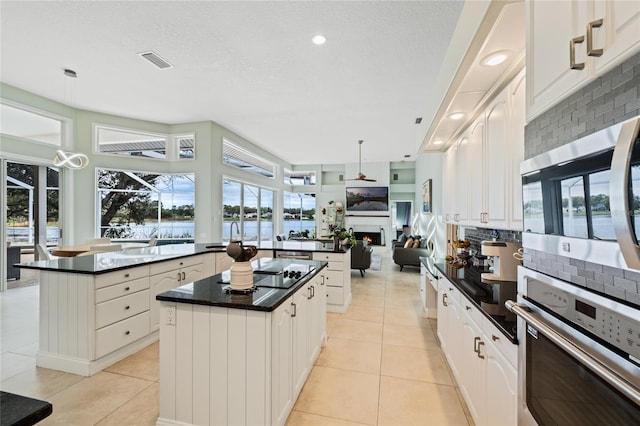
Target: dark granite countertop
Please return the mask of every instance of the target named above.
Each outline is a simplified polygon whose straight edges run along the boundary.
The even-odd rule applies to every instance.
[[[167,291],[156,296],[157,300],[182,303],[224,307],[249,310],[254,310],[272,312],[290,296],[302,287],[320,272],[329,263],[322,261],[292,260],[281,259],[278,261],[293,264],[311,265],[316,268],[290,288],[286,289],[258,287],[255,292],[248,294],[237,294],[229,293],[225,290],[229,279],[229,271]],[[259,275],[254,272],[254,284],[260,279],[269,279],[269,275]],[[256,266],[256,261],[251,261],[255,271],[259,269]]]
[[[164,261],[206,253],[226,251],[226,245],[222,243],[191,243],[189,244],[173,244],[124,250],[120,251],[100,253],[88,256],[62,257],[52,260],[16,264],[15,266],[21,268],[95,275]],[[261,250],[317,252],[333,252],[344,253],[350,249],[340,247],[335,251],[333,242],[307,241],[266,241],[256,245]]]
[[[52,404],[48,402],[2,391],[0,391],[0,426],[13,426],[32,425],[40,421],[49,416],[52,412]]]
[[[516,300],[517,288],[517,281],[490,281],[481,280],[481,273],[489,272],[487,268],[472,266],[458,267],[442,261],[434,264],[439,274],[449,281],[486,317],[512,342],[517,344],[516,331],[516,317],[505,309],[504,304],[506,300]]]

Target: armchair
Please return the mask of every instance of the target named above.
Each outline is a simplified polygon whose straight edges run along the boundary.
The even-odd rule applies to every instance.
[[[351,246],[351,269],[356,269],[360,271],[361,277],[364,277],[365,270],[370,268],[371,265],[372,247],[368,246],[366,242],[361,240],[358,240],[355,246]]]

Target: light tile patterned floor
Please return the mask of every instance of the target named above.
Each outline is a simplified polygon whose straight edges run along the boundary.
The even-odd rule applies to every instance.
[[[345,314],[327,314],[328,343],[317,360],[287,422],[287,426],[308,425],[467,425],[472,423],[438,344],[436,336],[436,322],[422,317],[419,298],[419,273],[417,268],[407,268],[401,273],[385,248],[376,248],[376,252],[382,255],[381,271],[368,271],[363,279],[357,270],[352,273],[353,302]],[[37,312],[38,306],[38,286],[14,289],[0,296],[2,315],[0,347],[2,356],[0,389],[11,392],[51,401],[54,407],[53,414],[40,424],[81,425],[154,425],[158,414],[158,343],[154,344],[89,378],[35,367],[35,353],[38,334]]]

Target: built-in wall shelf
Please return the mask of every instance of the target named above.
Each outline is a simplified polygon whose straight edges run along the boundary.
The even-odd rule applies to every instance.
[[[345,165],[323,165],[321,173],[321,182],[322,186],[337,185],[343,186],[345,177]]]
[[[402,184],[415,185],[415,162],[390,162],[390,170],[389,181],[390,185]]]

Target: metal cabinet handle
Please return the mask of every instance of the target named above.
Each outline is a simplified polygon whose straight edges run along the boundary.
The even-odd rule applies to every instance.
[[[307,297],[307,298],[309,301],[312,297],[312,292],[311,287],[308,287],[308,293],[309,293]]]
[[[467,311],[471,310],[471,307],[467,305],[465,305],[465,307]]]
[[[587,24],[587,33],[586,31],[587,39],[587,56],[598,57],[603,55],[603,49],[593,49],[593,28],[600,28],[603,24],[603,19],[598,19]]]
[[[480,351],[481,344],[483,347],[485,343],[483,341],[479,341],[478,344],[477,356],[482,359],[485,359],[485,356],[481,354],[481,349]]]
[[[293,311],[291,315],[291,317],[295,317],[297,313],[296,303],[295,305],[295,303],[291,303],[292,307],[293,307]]]
[[[126,331],[125,334],[125,335],[129,335],[130,333],[130,331]]]
[[[181,274],[179,271],[177,274],[177,280],[180,281],[181,281]]]
[[[130,287],[125,287],[125,291],[129,291],[130,289]]]
[[[182,272],[182,279],[185,280],[186,278],[186,273],[184,272]]]
[[[585,38],[584,36],[580,36],[574,38],[570,40],[570,46],[569,44],[570,52],[569,51],[570,59],[570,68],[577,70],[582,70],[586,67],[584,62],[580,63],[575,63],[575,45],[583,43]]]
[[[311,296],[312,298],[315,297],[315,288],[312,284],[312,286],[310,286],[311,292]]]
[[[320,277],[322,278],[321,285],[325,285],[325,276],[323,275]]]
[[[607,366],[596,359],[555,331],[553,327],[540,318],[535,314],[531,312],[527,306],[518,304],[508,299],[505,303],[506,308],[535,328],[539,332],[548,338],[552,342],[588,368],[636,404],[640,404],[640,392]]]
[[[448,306],[448,304],[446,300],[447,300],[448,296],[446,293],[443,293],[442,298],[442,302],[444,307]]]
[[[125,310],[129,310],[130,308],[130,307],[128,304],[126,307],[125,305]]]
[[[499,337],[495,335],[493,335],[491,336],[493,341],[495,341],[499,340]]]
[[[479,337],[474,337],[474,352],[479,353],[478,343],[479,343],[481,338]]]

